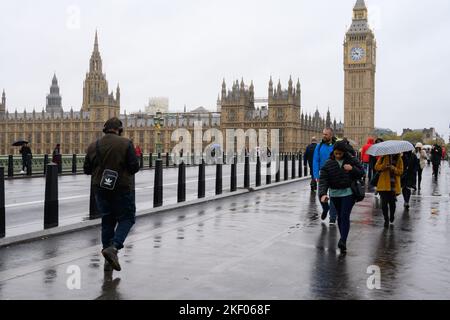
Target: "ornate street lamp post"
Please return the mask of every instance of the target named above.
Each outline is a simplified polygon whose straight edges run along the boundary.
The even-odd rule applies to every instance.
[[[161,126],[162,128],[164,124],[163,121],[162,114],[161,112],[157,112],[155,117],[154,119],[156,131],[155,144],[155,149],[157,154],[162,153],[161,131]]]

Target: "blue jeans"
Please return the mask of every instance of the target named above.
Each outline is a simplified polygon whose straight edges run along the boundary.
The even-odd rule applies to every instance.
[[[331,197],[331,203],[335,206],[338,218],[338,225],[341,236],[341,240],[346,243],[350,229],[350,218],[351,212],[355,204],[354,196],[352,195],[345,197]]]
[[[136,206],[135,205],[135,192],[123,193],[112,192],[105,190],[97,190],[95,196],[97,207],[102,217],[102,239],[103,249],[113,245],[119,250],[123,248],[125,240],[132,227],[135,223]]]

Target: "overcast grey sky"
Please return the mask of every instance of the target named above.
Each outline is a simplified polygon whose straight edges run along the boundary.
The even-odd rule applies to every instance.
[[[254,80],[256,95],[265,98],[270,75],[286,87],[289,75],[301,80],[304,111],[313,112],[318,105],[320,112],[326,112],[329,105],[333,116],[343,120],[343,42],[346,29],[350,24],[355,0],[327,0],[317,1],[295,0],[173,0],[169,1],[155,0],[73,0],[7,1],[1,0],[0,39],[0,88],[6,88],[8,111],[42,110],[54,70],[57,74],[65,110],[79,109],[82,101],[82,87],[93,46],[95,29],[98,29],[103,65],[111,91],[120,82],[122,98],[122,110],[129,112],[143,109],[150,96],[169,96],[172,111],[181,111],[185,103],[189,110],[200,105],[214,111],[223,78],[230,84],[234,80],[243,77],[246,83]],[[376,81],[376,126],[391,129],[434,127],[442,134],[448,135],[450,118],[450,0],[365,0],[369,8],[370,23],[375,32],[378,45],[378,61]]]

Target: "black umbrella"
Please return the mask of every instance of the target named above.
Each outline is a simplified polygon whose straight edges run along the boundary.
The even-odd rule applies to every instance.
[[[23,140],[19,140],[15,142],[11,145],[13,146],[17,146],[15,147],[19,146],[23,146],[23,145],[28,143],[28,141]]]

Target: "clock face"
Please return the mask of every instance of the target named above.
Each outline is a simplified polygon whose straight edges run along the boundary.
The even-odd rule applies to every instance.
[[[362,60],[365,55],[365,52],[363,48],[359,47],[355,47],[351,49],[351,59],[354,61],[358,61]]]

